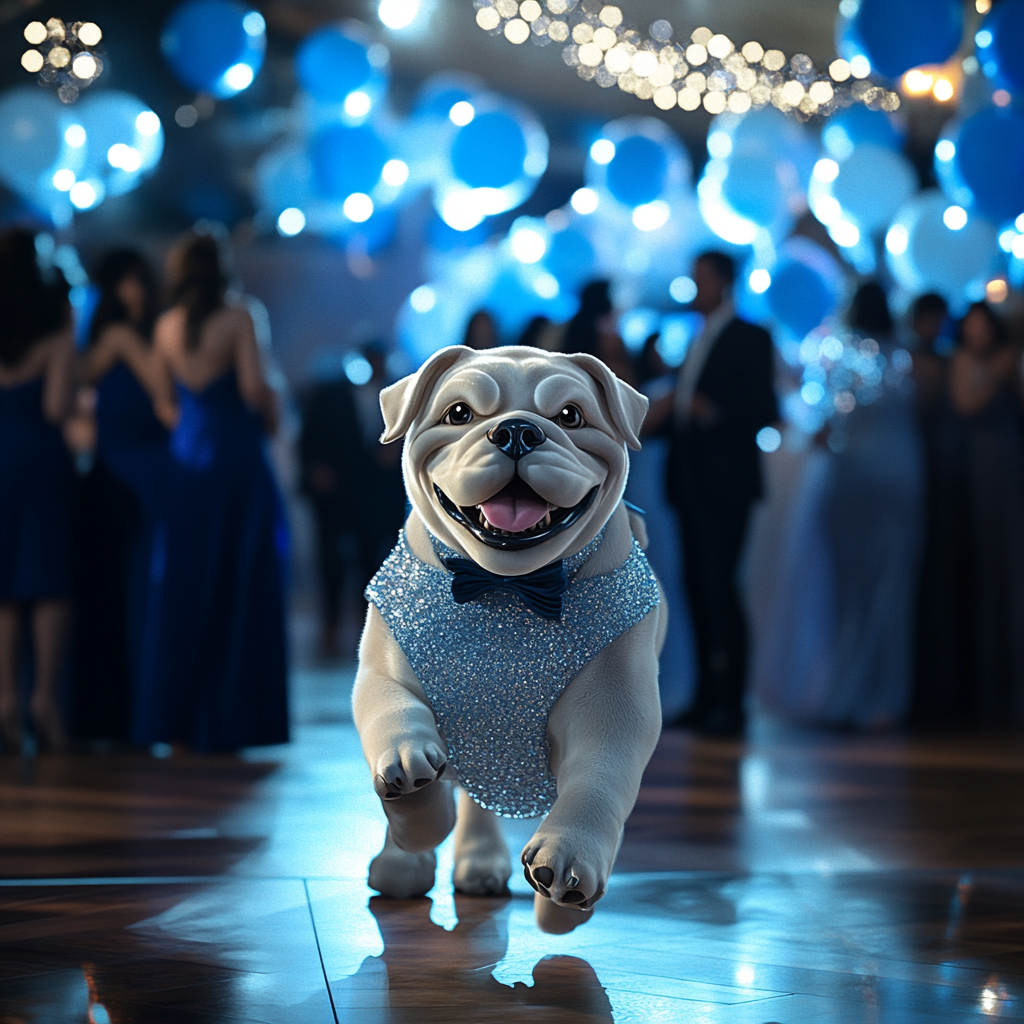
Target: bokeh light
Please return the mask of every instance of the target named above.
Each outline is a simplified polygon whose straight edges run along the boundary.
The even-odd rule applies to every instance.
[[[299,234],[306,227],[306,218],[302,210],[295,207],[289,207],[282,211],[277,220],[278,231],[284,236],[291,237]]]
[[[388,28],[394,30],[400,30],[408,27],[415,21],[420,9],[420,0],[381,0],[378,6],[378,16],[383,24]]]

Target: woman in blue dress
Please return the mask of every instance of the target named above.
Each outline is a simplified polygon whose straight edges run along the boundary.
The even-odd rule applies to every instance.
[[[166,548],[155,557],[152,592],[158,598],[147,611],[156,625],[147,641],[143,677],[133,717],[133,738],[140,743],[181,743],[205,752],[287,741],[287,677],[283,587],[286,538],[281,501],[266,459],[266,437],[277,427],[277,398],[266,382],[251,317],[245,309],[225,302],[226,280],[215,239],[201,235],[191,237],[173,256],[170,272],[174,306],[157,321],[153,350],[175,383],[180,414],[170,442]]]
[[[55,749],[64,746],[65,734],[58,692],[71,609],[74,473],[72,460],[60,428],[70,411],[74,379],[74,354],[67,284],[56,269],[44,274],[38,263],[33,233],[13,228],[0,236],[0,591],[0,727],[5,748],[21,750],[23,717],[19,688],[19,646],[25,614],[29,616],[34,669],[30,706],[36,741]]]
[[[826,513],[835,577],[835,637],[830,681],[822,697],[825,723],[870,732],[899,726],[908,711],[912,687],[915,592],[923,535],[923,457],[915,416],[909,355],[896,346],[885,291],[873,280],[859,286],[852,301],[849,320],[860,362],[862,385],[855,391],[856,404],[828,440],[833,452],[830,493],[826,497]]]
[[[151,339],[158,300],[154,276],[144,256],[131,249],[113,249],[96,266],[93,282],[100,292],[90,325],[80,376],[96,390],[96,459],[90,472],[81,481],[79,491],[79,535],[74,684],[70,724],[76,737],[122,741],[129,738],[131,696],[139,671],[151,555],[155,536],[162,528],[160,491],[166,474],[169,428],[177,419],[169,377],[152,352]]]

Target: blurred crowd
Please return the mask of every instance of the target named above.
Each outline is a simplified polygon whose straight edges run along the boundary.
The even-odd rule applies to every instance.
[[[276,429],[280,403],[268,380],[253,319],[241,297],[231,293],[217,240],[208,234],[190,235],[170,253],[163,290],[145,257],[131,249],[108,252],[96,265],[93,308],[73,319],[67,283],[31,232],[12,228],[0,236],[0,586],[0,736],[4,749],[63,748],[71,738],[171,749],[175,743],[210,752],[288,739],[284,587],[288,534],[279,493],[266,457],[264,438]]]
[[[844,323],[813,338],[812,371],[785,363],[766,330],[741,318],[731,297],[736,268],[728,255],[710,250],[694,262],[694,332],[680,366],[666,365],[656,332],[632,352],[621,339],[609,281],[585,285],[576,315],[564,325],[537,316],[517,338],[503,338],[491,313],[479,309],[466,324],[464,344],[478,350],[508,343],[594,355],[650,399],[643,451],[634,456],[627,498],[646,512],[650,557],[667,593],[673,621],[661,665],[666,722],[716,736],[742,736],[750,708],[809,724],[856,729],[1024,725],[1024,395],[1019,348],[994,308],[977,302],[955,321],[940,295],[921,295],[898,323],[878,282],[864,281],[852,296]],[[0,738],[5,749],[63,748],[71,739],[217,751],[284,741],[288,738],[286,617],[290,554],[286,507],[267,451],[284,406],[255,306],[232,285],[218,239],[191,233],[172,250],[161,281],[142,253],[122,248],[105,253],[92,269],[92,300],[73,317],[66,282],[30,232],[10,229],[0,240],[0,659]],[[326,660],[353,653],[341,620],[359,622],[365,585],[393,544],[406,512],[398,446],[382,446],[378,391],[390,382],[388,343],[374,339],[350,353],[334,372],[315,375],[298,397],[297,488],[313,515],[320,600],[319,652]],[[811,373],[830,411],[813,431],[786,424],[780,411]]]

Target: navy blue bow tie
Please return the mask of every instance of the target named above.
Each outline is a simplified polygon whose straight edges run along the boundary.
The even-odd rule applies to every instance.
[[[568,577],[562,561],[554,562],[530,573],[516,576],[503,576],[492,573],[470,560],[458,556],[441,559],[446,568],[454,574],[451,583],[452,596],[457,603],[467,603],[492,590],[503,589],[514,592],[535,612],[542,617],[558,621],[561,617],[562,596],[568,585]]]

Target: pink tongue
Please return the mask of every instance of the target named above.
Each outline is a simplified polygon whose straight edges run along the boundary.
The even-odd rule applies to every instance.
[[[527,487],[515,488],[510,485],[481,505],[484,514],[491,525],[499,529],[514,533],[529,529],[541,521],[549,510],[549,504]]]

